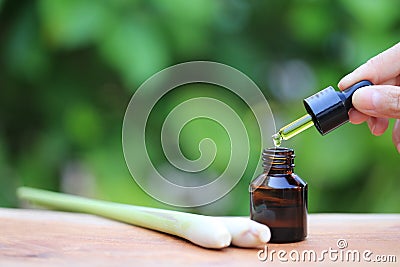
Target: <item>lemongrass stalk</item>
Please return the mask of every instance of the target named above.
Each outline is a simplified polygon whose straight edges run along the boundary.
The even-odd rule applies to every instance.
[[[135,225],[181,237],[190,241],[202,247],[218,249],[229,246],[231,241],[231,235],[223,223],[215,217],[206,216],[188,213],[136,206],[91,199],[43,190],[26,187],[22,187],[17,190],[18,197],[48,207],[70,211],[94,214]]]
[[[231,243],[236,246],[249,248],[258,247],[264,245],[269,241],[271,237],[271,233],[269,228],[265,225],[249,219],[250,218],[232,217],[218,217],[225,225],[230,233],[232,237]]]

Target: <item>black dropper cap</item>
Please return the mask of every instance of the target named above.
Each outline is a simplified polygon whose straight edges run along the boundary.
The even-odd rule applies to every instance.
[[[311,116],[315,126],[320,133],[324,135],[345,123],[349,120],[348,111],[353,107],[352,102],[352,96],[355,91],[361,87],[373,85],[370,81],[364,80],[355,84],[343,91],[337,91],[331,86],[330,86],[303,100],[304,105],[307,111]]]

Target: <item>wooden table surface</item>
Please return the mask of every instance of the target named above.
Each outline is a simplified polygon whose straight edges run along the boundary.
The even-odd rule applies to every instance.
[[[90,215],[40,210],[8,209],[0,208],[0,266],[150,266],[247,266],[258,265],[269,266],[293,264],[297,266],[309,266],[311,254],[311,265],[326,266],[400,266],[400,214],[309,214],[309,234],[306,241],[289,244],[266,244],[269,257],[264,261],[259,260],[265,258],[265,247],[254,249],[244,249],[231,247],[220,250],[204,249],[176,237],[94,216]],[[310,250],[314,250],[318,258],[324,260],[314,263]],[[376,258],[393,262],[387,263],[376,263]],[[296,256],[300,255],[300,263],[292,261],[289,254],[296,260]],[[353,252],[361,255],[360,262],[352,262],[357,257]],[[369,263],[362,258],[365,252],[366,260],[371,259]],[[282,249],[280,261],[277,253]],[[285,259],[289,262],[283,263]]]

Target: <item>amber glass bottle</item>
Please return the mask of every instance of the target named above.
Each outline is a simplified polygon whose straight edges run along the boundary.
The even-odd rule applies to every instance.
[[[253,180],[250,186],[250,191],[251,219],[264,224],[270,228],[271,232],[271,243],[284,243],[301,241],[305,239],[307,235],[307,204],[308,186],[300,177],[293,172],[295,155],[293,149],[275,147],[270,149],[265,149],[262,155],[263,161],[264,173]]]

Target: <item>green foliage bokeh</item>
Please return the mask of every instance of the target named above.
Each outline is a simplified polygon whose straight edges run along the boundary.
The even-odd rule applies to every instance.
[[[400,34],[400,19],[397,0],[311,1],[173,0],[167,1],[147,0],[54,0],[20,1],[2,0],[0,7],[0,206],[12,207],[19,206],[14,192],[17,186],[26,185],[141,205],[172,208],[156,201],[144,193],[131,178],[123,158],[121,139],[122,122],[126,106],[135,90],[150,76],[168,66],[191,60],[209,60],[224,63],[240,70],[254,80],[269,101],[278,128],[303,114],[302,99],[329,85],[335,86],[341,77],[371,57],[398,42]],[[284,144],[296,150],[296,171],[310,186],[309,208],[311,212],[400,212],[400,189],[396,186],[400,171],[399,156],[391,142],[390,129],[381,137],[372,136],[366,125],[346,124],[323,138],[312,128]],[[246,215],[249,211],[248,184],[252,178],[248,171],[239,183],[227,196],[213,204],[192,210],[201,213],[225,215]],[[198,156],[191,147],[208,132],[226,153],[226,133],[210,122],[203,122],[201,127],[204,131],[185,129],[181,140],[184,153],[193,158]],[[182,94],[170,95],[171,101],[163,104],[164,110],[172,109],[174,103],[210,90],[199,87]],[[154,143],[148,144],[150,152],[160,166],[165,163],[155,136]],[[230,103],[246,116],[243,104],[231,97],[225,96]],[[226,159],[222,155],[215,168],[217,172],[223,170]],[[166,114],[153,113],[151,118],[161,123]],[[257,163],[259,155],[251,155],[251,167]],[[160,126],[155,123],[152,132],[157,133]],[[213,97],[224,96],[211,90]]]

